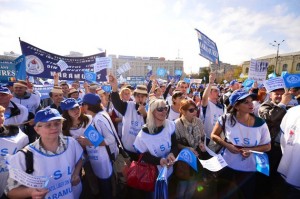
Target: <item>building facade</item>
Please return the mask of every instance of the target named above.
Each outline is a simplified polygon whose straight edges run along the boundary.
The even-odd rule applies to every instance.
[[[278,55],[277,66],[276,68],[275,66],[276,64],[276,54],[273,54],[258,58],[256,58],[256,60],[263,61],[267,61],[269,64],[269,68],[274,69],[275,68],[275,71],[277,75],[279,75],[283,72],[281,71],[286,71],[289,73],[300,73],[300,51],[298,52],[297,52],[282,54]],[[250,61],[244,61],[242,65],[243,70],[243,74],[248,75],[249,68],[250,64]]]
[[[145,77],[146,75],[149,71],[147,68],[148,66],[152,66],[153,75],[154,73],[155,75],[158,68],[163,68],[167,70],[169,74],[169,75],[174,76],[175,72],[175,70],[181,70],[183,73],[183,61],[181,60],[166,60],[165,58],[161,57],[144,57],[132,56],[118,55],[120,56],[114,55],[109,55],[107,56],[112,58],[112,68],[107,72],[111,72],[113,74],[117,74],[117,70],[118,68],[128,62],[131,68],[131,69],[122,74],[123,77],[141,76]],[[166,79],[166,74],[165,77],[161,77],[161,78]]]

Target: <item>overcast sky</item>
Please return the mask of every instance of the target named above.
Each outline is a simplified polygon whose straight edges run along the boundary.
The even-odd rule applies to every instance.
[[[77,51],[87,55],[98,53],[98,48],[106,49],[107,54],[162,57],[173,60],[179,55],[184,61],[185,73],[197,72],[199,67],[207,66],[209,62],[205,59],[199,56],[199,46],[195,27],[216,42],[219,51],[220,61],[232,64],[240,64],[244,61],[263,56],[276,53],[277,48],[270,45],[269,42],[286,40],[280,47],[280,53],[286,53],[300,51],[300,0],[287,0],[283,1],[275,0],[180,0],[88,0],[81,1],[73,0],[0,0],[0,55],[5,51],[13,51],[17,53],[21,53],[18,37],[25,41],[42,49],[56,54],[65,55],[72,51]]]

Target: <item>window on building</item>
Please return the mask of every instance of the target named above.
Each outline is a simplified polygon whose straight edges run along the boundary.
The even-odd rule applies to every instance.
[[[248,66],[246,69],[246,74],[248,74],[249,70]]]
[[[297,63],[296,67],[296,71],[300,71],[300,63]]]
[[[288,65],[287,64],[283,64],[282,72],[283,71],[287,71],[288,67]]]

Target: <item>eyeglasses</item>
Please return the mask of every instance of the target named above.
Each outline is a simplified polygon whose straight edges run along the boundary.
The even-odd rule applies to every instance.
[[[56,121],[52,122],[48,122],[43,125],[39,125],[36,127],[43,127],[47,129],[56,128],[58,128],[62,126],[62,122],[60,121]]]
[[[166,107],[159,107],[155,109],[159,112],[167,111],[168,109],[167,105]]]
[[[198,111],[198,108],[191,108],[187,110],[191,113],[193,113],[194,111]]]

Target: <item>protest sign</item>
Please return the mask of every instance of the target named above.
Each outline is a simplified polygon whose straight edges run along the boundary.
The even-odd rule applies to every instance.
[[[268,66],[268,62],[264,61],[256,61],[258,60],[251,59],[250,64],[248,76],[248,79],[252,79],[258,83],[263,83],[266,79],[267,72]]]
[[[98,57],[97,56],[96,61],[94,65],[94,71],[95,73],[100,71],[106,68],[112,68],[112,58],[110,57]]]
[[[194,83],[201,84],[202,80],[203,79],[192,79],[191,78],[190,83]]]
[[[21,184],[27,187],[34,188],[46,188],[49,181],[49,177],[47,176],[35,176],[28,174],[20,169],[13,168],[12,166],[8,165],[9,171],[9,177],[15,180]]]
[[[166,73],[166,69],[162,68],[158,68],[156,72],[157,76],[164,77]]]
[[[204,57],[205,58],[214,63],[219,64],[219,56],[217,47],[215,42],[213,41],[208,37],[197,29],[195,29],[197,32],[198,39],[200,50],[200,56]]]
[[[218,171],[227,166],[227,164],[225,160],[223,158],[221,154],[217,154],[219,155],[214,156],[211,158],[207,160],[203,160],[199,159],[200,163],[202,164],[203,168],[205,168],[209,170],[214,172]]]
[[[265,82],[263,83],[268,93],[269,92],[270,92],[274,90],[279,89],[285,88],[285,84],[284,81],[282,77],[274,77],[274,78],[267,80],[263,81]]]
[[[0,82],[2,83],[6,83],[10,81],[13,81],[17,79],[20,80],[24,80],[26,79],[25,62],[25,58],[23,55],[13,60],[0,59]]]
[[[180,70],[175,70],[175,75],[177,75],[181,76],[182,75],[182,71]]]

